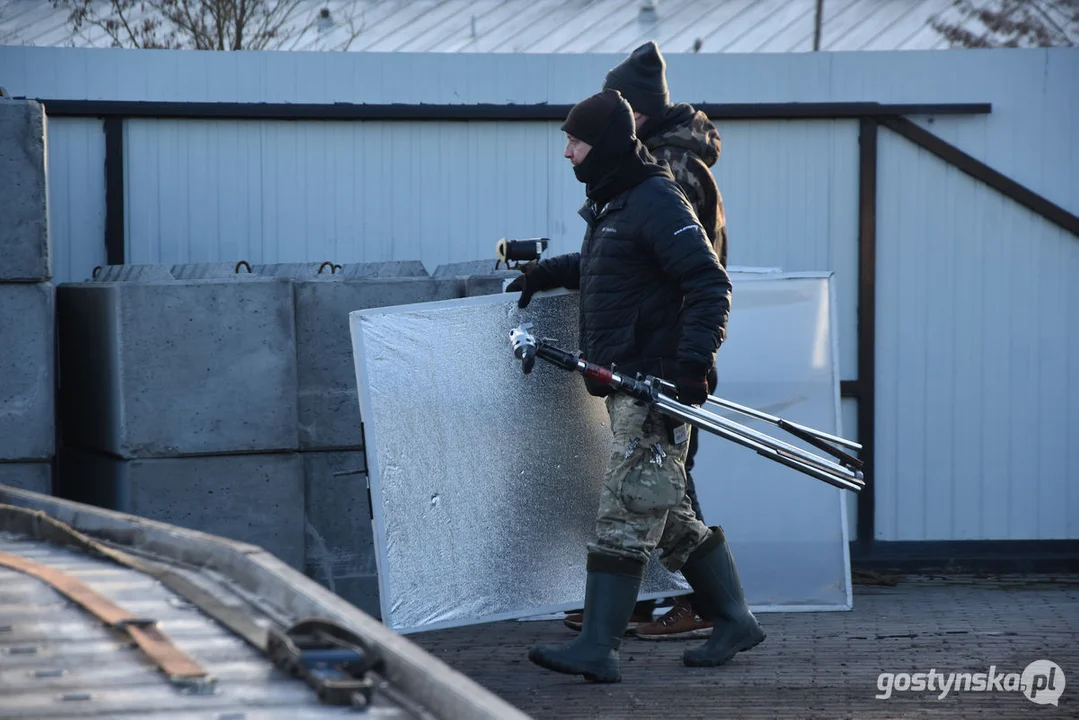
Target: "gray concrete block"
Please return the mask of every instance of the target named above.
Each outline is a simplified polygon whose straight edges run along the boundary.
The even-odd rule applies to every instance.
[[[252,274],[246,265],[242,263],[194,263],[190,264],[180,264],[169,267],[170,278],[162,278],[162,280],[172,279],[185,280],[227,279],[233,281],[247,281],[261,279],[265,276]]]
[[[54,315],[55,287],[51,282],[35,283],[0,283],[0,460],[45,460],[53,457],[55,444],[55,334]]]
[[[321,262],[295,263],[258,264],[251,266],[254,274],[270,277],[295,278],[310,278],[320,275],[332,275],[340,266],[327,261]]]
[[[172,281],[174,278],[168,266],[161,264],[124,264],[122,265],[109,265],[96,268],[88,282],[102,283],[107,282],[153,282]]]
[[[493,294],[498,294],[504,292],[503,286],[507,281],[516,277],[518,272],[508,276],[500,275],[475,275],[469,276],[464,279],[464,295],[468,297]]]
[[[0,462],[0,485],[17,488],[48,495],[52,495],[52,466],[50,462],[19,463]]]
[[[443,277],[454,276],[461,277],[473,275],[494,275],[510,277],[516,277],[520,271],[508,270],[501,265],[496,269],[497,258],[492,255],[491,260],[477,260],[438,265],[432,277]]]
[[[347,602],[363,611],[375,619],[381,619],[380,597],[377,573],[372,575],[351,577],[337,580],[332,591]]]
[[[295,327],[290,280],[257,278],[241,282],[225,279],[155,283],[85,283],[60,285],[57,296],[60,344],[61,409],[65,444],[102,451],[126,458],[179,456],[298,449]]]
[[[66,498],[260,546],[301,572],[304,566],[304,484],[303,463],[298,453],[267,453],[263,454],[127,460],[65,448],[61,451],[60,466],[62,495]]]
[[[0,99],[0,281],[42,281],[51,278],[52,274],[48,219],[48,195],[46,141],[47,118],[42,105],[36,101]]]
[[[349,312],[360,309],[453,299],[461,296],[457,278],[379,278],[350,281],[337,276],[306,281],[295,281],[296,339],[299,392],[299,442],[302,450],[358,449],[363,447],[361,423],[349,324]]]
[[[413,261],[393,261],[362,263],[346,263],[335,273],[349,279],[379,277],[430,277],[429,273],[421,261],[415,260]]]
[[[371,600],[370,581],[374,576],[374,604],[377,609],[377,568],[375,560],[365,458],[363,451],[321,453],[302,453],[305,478],[304,496],[306,539],[305,574],[355,605],[367,610],[363,605]]]
[[[250,270],[242,263],[233,263],[222,262],[218,263],[200,263],[178,264],[170,266],[170,272],[173,278],[186,280],[193,279],[224,278],[232,278],[236,276],[246,277],[250,275]]]

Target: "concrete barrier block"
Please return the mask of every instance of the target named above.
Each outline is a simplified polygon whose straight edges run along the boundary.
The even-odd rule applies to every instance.
[[[306,538],[305,574],[353,604],[370,613],[370,606],[378,607],[378,586],[364,452],[351,452],[302,453],[305,478],[304,494]]]
[[[251,266],[254,274],[270,277],[295,278],[309,278],[321,275],[331,275],[339,267],[328,261],[322,262],[294,263],[258,264]]]
[[[421,261],[416,260],[412,261],[393,261],[362,263],[346,263],[335,273],[348,279],[365,278],[406,277],[429,277],[430,275]]]
[[[166,282],[175,280],[168,266],[161,264],[125,264],[121,265],[109,265],[96,268],[88,282],[104,283],[109,282]]]
[[[55,341],[54,318],[55,286],[50,282],[35,283],[0,283],[0,460],[47,460],[55,454]]]
[[[333,591],[337,595],[375,619],[381,619],[380,595],[377,574],[345,578],[337,580]]]
[[[48,196],[46,138],[47,119],[42,105],[36,101],[0,99],[0,225],[0,281],[43,281],[51,278],[52,270],[48,224]]]
[[[12,487],[48,495],[52,495],[52,467],[50,462],[16,463],[0,462],[0,485]]]
[[[235,263],[221,262],[219,263],[193,263],[172,265],[169,269],[173,278],[184,280],[218,278],[246,277],[250,275],[250,271],[247,266],[242,263]]]
[[[303,463],[298,453],[283,453],[127,460],[65,447],[61,452],[60,465],[62,495],[66,498],[257,545],[301,572],[304,566],[304,486]]]
[[[238,281],[260,280],[264,277],[252,273],[244,263],[193,263],[173,265],[168,269],[172,279],[181,280],[201,280],[212,279]]]
[[[508,277],[499,275],[475,275],[469,276],[464,279],[464,295],[467,297],[502,293],[504,285],[506,281],[516,276],[516,274]]]
[[[461,296],[457,278],[376,278],[351,281],[337,276],[295,282],[296,339],[299,392],[299,440],[302,451],[363,448],[361,422],[349,323],[349,312],[369,308],[453,299]]]
[[[454,276],[461,277],[475,275],[493,275],[511,277],[516,277],[521,272],[507,269],[500,265],[498,269],[494,268],[498,259],[493,257],[489,260],[479,260],[445,264],[438,266],[433,274],[433,277],[443,277]]]
[[[126,458],[163,457],[298,449],[295,331],[291,284],[287,279],[259,278],[241,282],[224,279],[192,281],[63,284],[58,290],[62,419],[65,443]]]

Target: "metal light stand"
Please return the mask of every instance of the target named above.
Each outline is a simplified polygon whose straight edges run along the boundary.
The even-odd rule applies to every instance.
[[[861,449],[860,444],[801,425],[710,395],[708,402],[773,424],[837,458],[836,462],[804,450],[698,407],[680,403],[660,390],[674,391],[675,386],[666,380],[652,376],[631,378],[610,368],[591,363],[578,356],[558,348],[546,341],[539,341],[527,331],[533,325],[526,323],[510,331],[510,338],[515,357],[520,360],[525,374],[532,372],[536,356],[567,371],[580,373],[585,377],[648,402],[667,415],[749,448],[763,456],[841,489],[859,493],[864,487],[862,461],[834,447],[830,442],[857,451]]]

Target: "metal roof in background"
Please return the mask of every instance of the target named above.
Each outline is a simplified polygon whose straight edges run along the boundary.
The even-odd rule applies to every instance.
[[[339,50],[381,52],[514,53],[626,53],[649,39],[655,39],[666,53],[743,53],[812,51],[816,0],[311,0],[300,5],[288,23],[289,38],[276,50]],[[959,19],[953,0],[824,0],[822,15],[821,50],[829,51],[945,49],[949,42],[928,24],[932,16]],[[108,46],[112,43],[102,30],[90,27],[75,37],[68,22],[68,9],[56,9],[48,0],[0,0],[0,45]]]

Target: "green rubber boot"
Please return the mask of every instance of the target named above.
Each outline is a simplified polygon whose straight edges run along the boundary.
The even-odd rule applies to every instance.
[[[588,570],[582,628],[580,634],[570,643],[560,646],[537,646],[529,652],[529,660],[540,667],[566,674],[581,675],[590,682],[616,683],[621,681],[618,651],[635,605],[642,580],[644,565],[628,558],[590,553],[587,566]]]
[[[693,667],[719,666],[731,660],[737,653],[751,649],[765,640],[766,635],[745,602],[743,590],[734,561],[721,528],[713,527],[713,534],[691,556],[682,569],[683,575],[696,593],[694,605],[705,619],[713,620],[714,626],[712,634],[704,646],[684,650],[683,661],[685,665]]]

